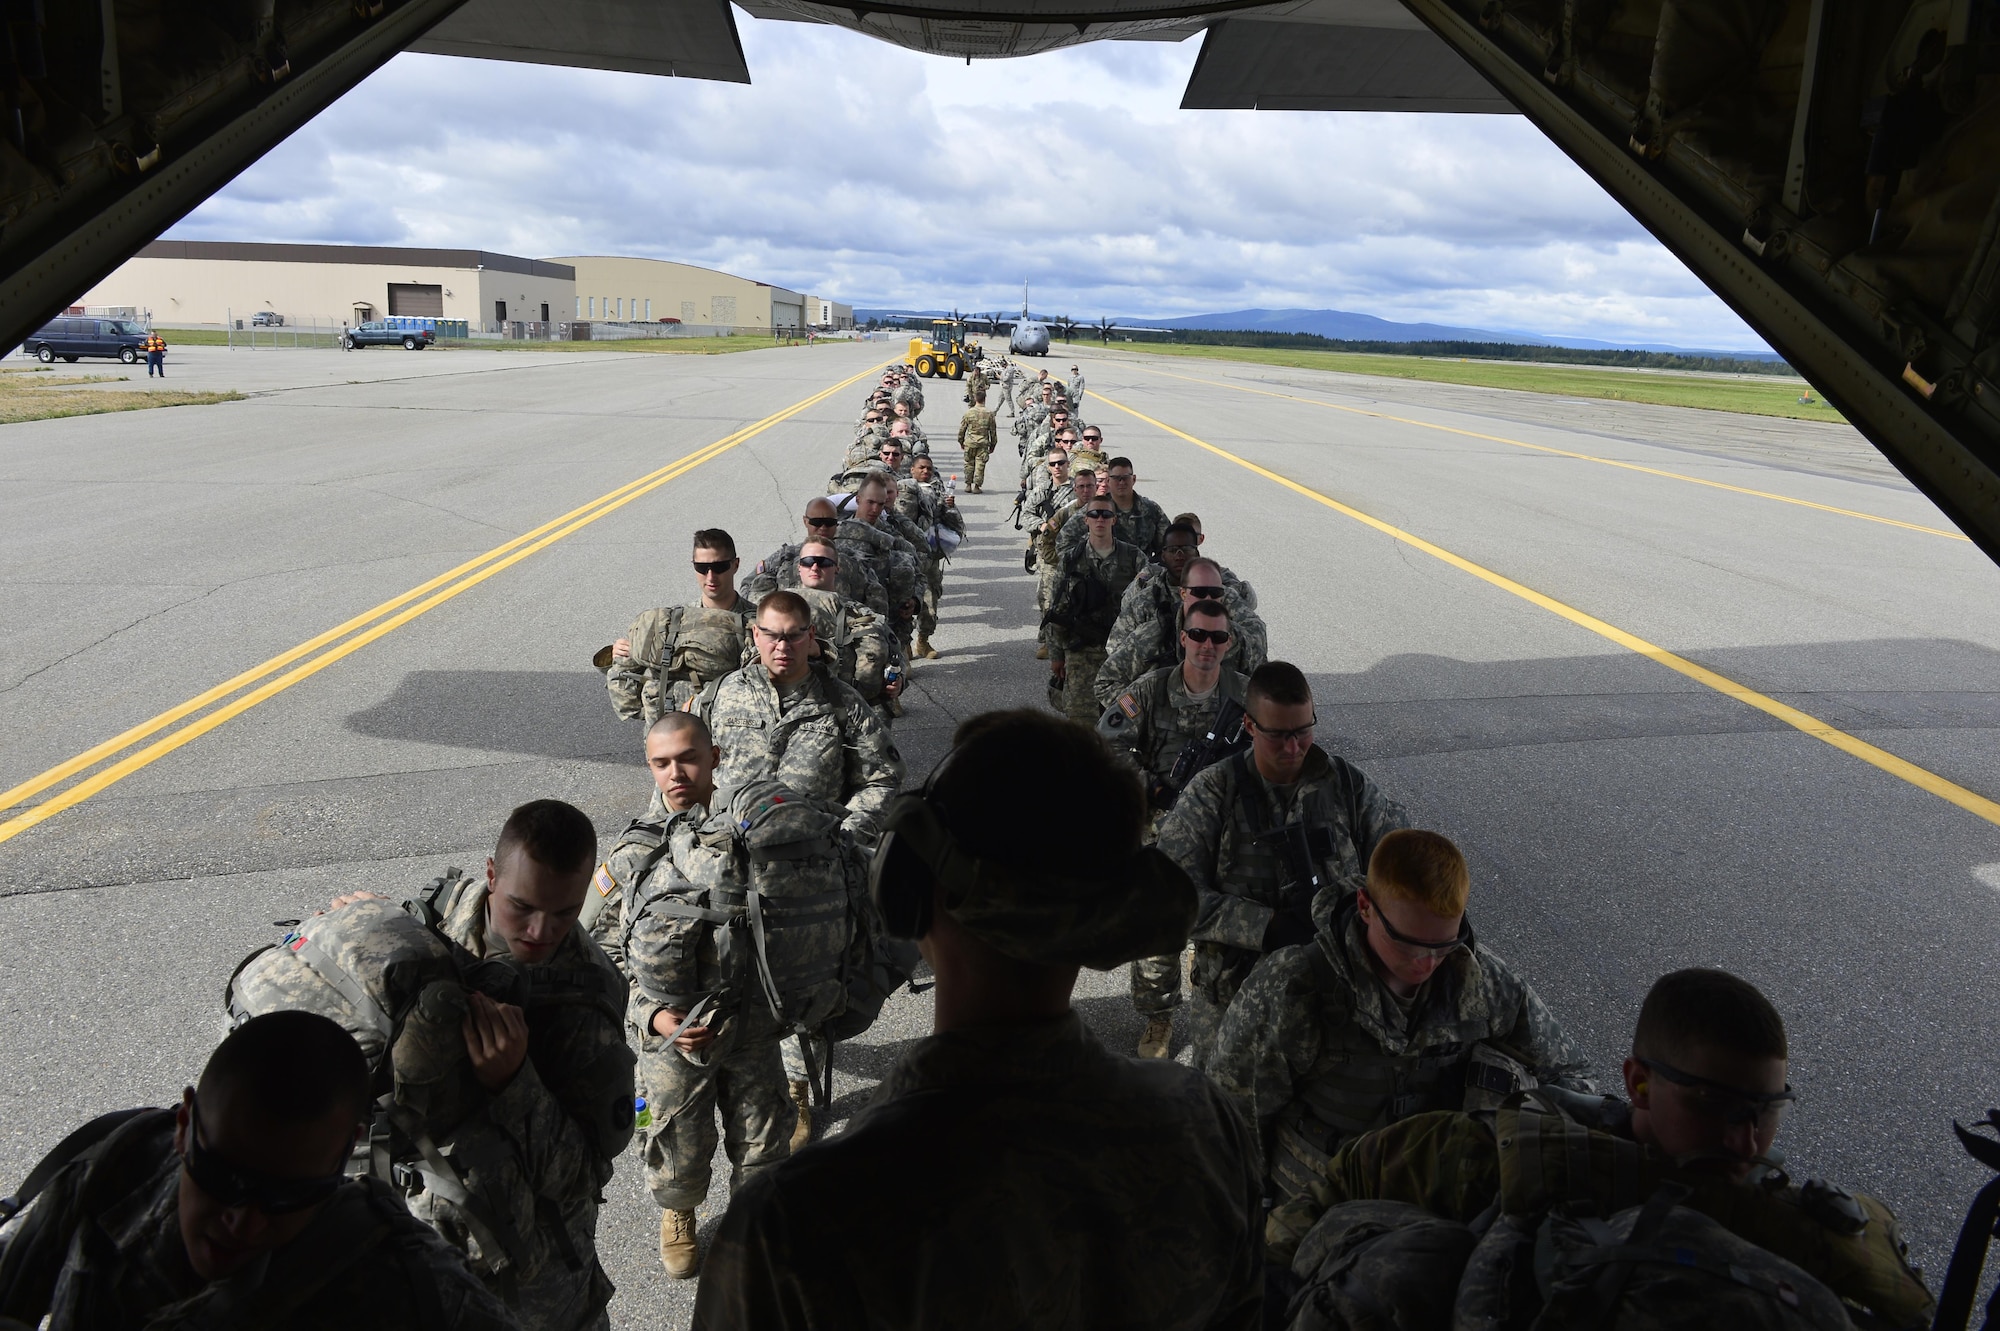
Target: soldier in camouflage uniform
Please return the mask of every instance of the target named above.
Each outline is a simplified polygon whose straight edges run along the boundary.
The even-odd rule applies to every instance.
[[[1199,767],[1185,771],[1183,753],[1211,733],[1216,739],[1193,761],[1205,765],[1226,756],[1234,734],[1217,733],[1228,704],[1242,705],[1247,677],[1223,665],[1233,634],[1227,610],[1220,601],[1201,600],[1189,607],[1181,636],[1182,660],[1142,676],[1106,706],[1097,728],[1114,753],[1140,773],[1147,792],[1149,811],[1148,841],[1155,838],[1157,821],[1178,797],[1179,790]],[[1169,955],[1142,959],[1132,964],[1131,987],[1134,1006],[1147,1021],[1137,1046],[1140,1057],[1161,1058],[1170,1053],[1173,1015],[1180,1002],[1181,951]]]
[[[1136,492],[1134,467],[1128,457],[1110,458],[1103,472],[1109,498],[1116,510],[1115,533],[1118,539],[1137,546],[1151,559],[1158,559],[1170,520],[1159,504]],[[1080,520],[1073,518],[1058,535],[1058,550],[1082,541],[1086,533]]]
[[[906,655],[915,626],[923,565],[918,549],[895,530],[889,516],[897,488],[895,478],[880,469],[862,483],[840,507],[842,520],[834,535],[843,565],[857,562],[869,568],[872,576],[883,585],[893,629]]]
[[[1136,1061],[1106,1051],[1069,1004],[1079,965],[1103,970],[1174,947],[1193,913],[1188,884],[1140,841],[1143,810],[1136,782],[1116,768],[1095,736],[1043,714],[993,713],[966,723],[922,806],[891,817],[927,816],[956,860],[928,848],[884,865],[884,892],[930,917],[909,926],[936,975],[938,1027],[886,1074],[874,1102],[841,1133],[759,1174],[737,1190],[709,1253],[693,1319],[694,1328],[922,1327],[1146,1327],[1150,1331],[1255,1330],[1262,1300],[1258,1189],[1245,1125],[1210,1083],[1173,1061]],[[1064,820],[1030,842],[1019,834],[1051,769],[1092,795],[1090,817]],[[1068,875],[1060,892],[1045,889],[1052,864]],[[936,841],[897,838],[902,855]]]
[[[1358,770],[1314,745],[1311,735],[1316,721],[1310,685],[1294,665],[1271,661],[1254,673],[1246,690],[1246,725],[1253,747],[1194,776],[1159,826],[1159,846],[1187,871],[1201,892],[1202,909],[1193,933],[1190,1017],[1196,1065],[1207,1068],[1224,1010],[1259,957],[1280,947],[1309,941],[1342,895],[1361,885],[1367,861],[1384,834],[1409,824],[1407,815]]]
[[[742,585],[740,594],[754,606],[772,590],[795,589],[803,583],[796,561],[802,547],[802,542],[783,545],[759,563],[754,572]],[[888,613],[889,605],[886,591],[865,558],[841,563],[836,589],[844,599],[861,603],[880,613]],[[816,496],[805,505],[804,540],[833,540],[842,520],[832,501]]]
[[[735,579],[740,563],[730,534],[718,528],[695,532],[693,559],[702,592],[696,605],[650,609],[637,616],[625,635],[598,653],[593,662],[606,672],[606,687],[620,719],[639,719],[648,725],[664,712],[679,709],[721,677],[754,656],[748,628],[754,604],[736,591]]]
[[[1192,529],[1179,525],[1170,528],[1162,552],[1162,564],[1148,566],[1126,591],[1106,645],[1106,658],[1095,685],[1097,701],[1106,706],[1128,683],[1149,671],[1170,664],[1178,658],[1180,617],[1185,606],[1197,599],[1220,599],[1229,609],[1233,632],[1226,664],[1247,676],[1268,659],[1267,627],[1254,610],[1254,594],[1245,583],[1231,584],[1215,561],[1190,558],[1194,548]]]
[[[698,717],[676,712],[656,723],[648,738],[649,758],[656,748],[676,774],[673,783],[661,782],[655,821],[634,825],[648,834],[651,846],[624,891],[632,904],[629,923],[621,929],[632,980],[627,1018],[640,1044],[639,1068],[653,1123],[643,1131],[641,1157],[648,1187],[662,1211],[658,1249],[664,1270],[676,1280],[694,1276],[699,1266],[695,1212],[709,1193],[711,1165],[718,1143],[717,1113],[735,1187],[752,1172],[786,1158],[796,1117],[787,1090],[776,1020],[762,1001],[703,1004],[698,999],[721,986],[715,927],[698,914],[713,904],[688,880],[694,869],[676,858],[690,850],[690,834],[708,822],[721,752]]]
[[[846,806],[845,828],[863,845],[874,844],[882,812],[901,786],[904,772],[901,756],[865,701],[852,689],[812,662],[814,647],[810,607],[795,593],[780,591],[761,602],[755,632],[761,662],[723,680],[717,691],[708,720],[724,755],[717,783],[731,790],[759,778],[775,779],[804,794]],[[802,1146],[811,1135],[810,1072],[825,1064],[824,1044],[815,1037],[816,1051],[810,1059],[800,1040],[787,1040],[784,1052],[791,1093],[799,1110],[793,1145]]]
[[[905,449],[907,436],[893,435],[883,440],[875,457],[849,467],[842,473],[830,478],[830,485],[834,490],[852,494],[870,475],[880,471],[900,480],[908,475],[910,459]]]
[[[983,483],[987,462],[997,445],[997,422],[993,412],[985,407],[986,391],[982,388],[972,395],[973,404],[962,416],[957,439],[964,454],[969,493],[983,493]]]
[[[892,716],[900,714],[901,677],[893,681],[884,678],[892,666],[902,671],[908,666],[885,616],[838,595],[839,555],[832,541],[808,541],[801,551],[800,575],[804,583],[796,590],[812,609],[815,645],[836,678],[850,686],[873,707],[886,730]]]
[[[1351,1139],[1333,1156],[1309,1189],[1272,1211],[1266,1229],[1269,1260],[1286,1265],[1322,1214],[1351,1204],[1402,1203],[1459,1223],[1498,1213],[1488,1236],[1511,1229],[1533,1254],[1537,1228],[1553,1208],[1584,1208],[1584,1213],[1608,1218],[1646,1202],[1668,1183],[1689,1190],[1680,1205],[1712,1218],[1735,1236],[1796,1265],[1866,1314],[1853,1317],[1857,1327],[1929,1327],[1937,1304],[1909,1262],[1896,1218],[1881,1200],[1819,1180],[1788,1179],[1775,1140],[1789,1101],[1787,1042],[1782,1017],[1755,987],[1725,971],[1692,969],[1666,974],[1647,993],[1623,1070],[1624,1100],[1540,1086],[1464,1112],[1423,1112]],[[1503,1262],[1489,1272],[1466,1268],[1458,1294],[1458,1315],[1524,1291],[1506,1288]],[[1684,1249],[1671,1259],[1691,1266],[1712,1254]],[[1531,1259],[1525,1293],[1535,1295]]]
[[[78,1331],[145,1326],[156,1331],[257,1331],[280,1326],[292,1331],[515,1331],[516,1321],[467,1269],[462,1256],[407,1212],[395,1191],[377,1179],[345,1179],[340,1175],[370,1102],[368,1066],[353,1038],[328,1018],[305,1012],[273,1012],[241,1025],[222,1042],[176,1109],[139,1110],[73,1153],[25,1208],[0,1226],[0,1325]]]
[[[972,372],[968,378],[963,399],[968,408],[982,399],[992,383],[986,373],[983,363],[975,361]]]
[[[943,568],[950,551],[939,531],[954,533],[962,539],[965,532],[964,520],[956,508],[955,497],[945,494],[936,477],[932,459],[925,457],[913,461],[911,477],[898,484],[896,510],[916,534],[918,549],[925,555],[923,587],[920,592],[917,636],[913,648],[912,657],[934,659],[938,655],[929,638],[936,631],[943,590]]]
[[[1068,519],[1101,493],[1101,486],[1094,466],[1087,463],[1080,465],[1071,462],[1067,493],[1058,490],[1050,499],[1057,506],[1033,536],[1038,574],[1037,607],[1045,616],[1061,573],[1061,565],[1056,554],[1056,535]],[[1049,630],[1045,620],[1039,634],[1037,659],[1048,659]]]
[[[912,371],[904,370],[900,375],[896,385],[892,391],[892,402],[896,407],[907,409],[896,413],[899,417],[906,416],[913,421],[923,411],[925,398],[919,379]]]
[[[1423,1111],[1464,1109],[1468,1091],[1480,1091],[1496,1102],[1525,1085],[1554,1085],[1586,1095],[1595,1093],[1584,1056],[1531,986],[1501,959],[1476,942],[1464,913],[1471,880],[1464,859],[1448,839],[1434,832],[1403,828],[1383,836],[1368,863],[1365,888],[1340,900],[1328,925],[1307,944],[1282,948],[1256,963],[1224,1015],[1208,1071],[1257,1127],[1271,1196],[1287,1201],[1322,1177],[1331,1155],[1354,1136]]]
[[[1099,712],[1092,686],[1104,658],[1104,645],[1125,589],[1147,562],[1142,551],[1111,536],[1112,512],[1108,499],[1095,498],[1083,512],[1091,527],[1087,540],[1064,557],[1044,616],[1052,677],[1051,696],[1060,691],[1062,711],[1080,725],[1095,727]]]

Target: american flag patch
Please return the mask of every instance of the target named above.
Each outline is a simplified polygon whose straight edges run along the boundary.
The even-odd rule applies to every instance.
[[[618,883],[611,873],[607,862],[598,867],[592,878],[592,885],[601,897],[608,897],[618,890]]]

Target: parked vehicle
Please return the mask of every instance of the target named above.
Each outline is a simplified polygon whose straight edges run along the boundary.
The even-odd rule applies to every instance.
[[[136,322],[116,319],[64,316],[50,321],[24,341],[22,350],[47,364],[59,357],[72,364],[82,357],[116,358],[127,364],[135,364],[142,358],[147,331]]]
[[[400,344],[406,350],[420,350],[431,346],[435,340],[435,332],[428,328],[394,328],[384,321],[370,321],[348,329],[344,339],[345,349],[352,350],[365,347]]]
[[[272,311],[258,311],[252,316],[251,323],[253,327],[284,327],[285,320],[282,314]]]

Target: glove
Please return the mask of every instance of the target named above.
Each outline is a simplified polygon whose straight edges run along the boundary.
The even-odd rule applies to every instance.
[[[1281,910],[1275,913],[1267,925],[1262,940],[1262,951],[1267,954],[1280,948],[1310,942],[1316,933],[1310,920],[1291,911]]]

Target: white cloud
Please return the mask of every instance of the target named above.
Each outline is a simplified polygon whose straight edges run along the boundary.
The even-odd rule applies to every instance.
[[[625,253],[682,259],[860,303],[1008,309],[1029,280],[1037,307],[1083,317],[1180,314],[1254,307],[1335,307],[1396,319],[1701,346],[1757,347],[1755,335],[1534,129],[1519,117],[1180,111],[1177,104],[1200,43],[1099,43],[1029,59],[965,64],[900,50],[840,29],[739,18],[753,87],[426,56],[400,56],[173,229],[175,237],[468,246],[522,254]]]

